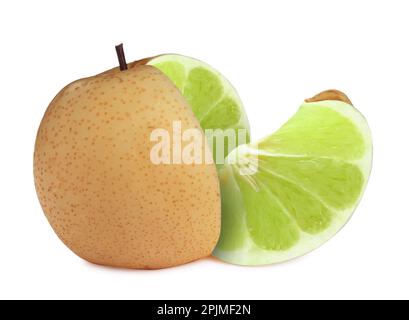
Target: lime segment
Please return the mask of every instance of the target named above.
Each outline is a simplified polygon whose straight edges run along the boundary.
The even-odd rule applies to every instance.
[[[174,61],[164,61],[156,64],[155,66],[168,76],[173,82],[180,90],[183,90],[186,79],[186,71],[184,67],[181,63]]]
[[[221,99],[223,92],[223,88],[218,76],[211,71],[203,67],[195,67],[189,72],[183,91],[184,96],[190,104],[196,116],[200,121],[209,110]]]
[[[215,128],[226,129],[235,127],[240,121],[242,112],[240,107],[234,99],[227,97],[217,103],[202,119],[201,124],[206,128]]]
[[[321,201],[329,205],[339,209],[345,209],[352,205],[357,201],[362,189],[364,183],[364,179],[361,170],[356,165],[341,161],[327,158],[295,157],[279,157],[260,155],[259,160],[259,165],[260,171],[267,175],[283,177],[286,181],[299,186],[308,191],[303,191],[314,195]]]
[[[358,127],[349,119],[332,108],[332,105],[339,105],[343,104],[343,108],[351,108],[351,106],[339,101],[329,101],[325,104],[316,103],[307,103],[301,107],[299,111],[280,129],[274,134],[266,138],[260,142],[259,147],[261,149],[270,151],[274,153],[282,153],[290,155],[300,155],[323,156],[347,160],[358,159],[362,157],[365,151],[365,141]]]

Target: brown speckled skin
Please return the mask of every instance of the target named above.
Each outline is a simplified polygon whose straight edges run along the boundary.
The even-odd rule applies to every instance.
[[[153,165],[149,157],[153,143],[148,139],[153,128],[163,128],[171,131],[172,120],[180,120],[183,128],[200,128],[188,104],[178,90],[165,75],[153,67],[136,64],[126,71],[111,70],[106,73],[74,82],[63,89],[50,104],[39,127],[34,154],[34,172],[36,188],[41,205],[51,225],[61,240],[79,256],[93,263],[111,266],[144,269],[156,269],[179,265],[210,255],[217,242],[220,230],[220,197],[218,177],[214,164],[186,165]]]

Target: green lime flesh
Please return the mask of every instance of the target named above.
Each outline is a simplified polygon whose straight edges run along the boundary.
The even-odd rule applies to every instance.
[[[207,138],[212,147],[213,155],[215,161],[218,166],[223,163],[227,155],[239,145],[250,141],[250,134],[248,120],[241,101],[236,91],[223,75],[207,64],[198,60],[185,56],[173,54],[166,54],[152,59],[147,63],[162,71],[176,85],[190,105],[203,130],[207,131]],[[229,130],[234,135],[234,139],[228,140]]]

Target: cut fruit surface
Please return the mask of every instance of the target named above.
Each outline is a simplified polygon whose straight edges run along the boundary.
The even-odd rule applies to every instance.
[[[224,159],[234,148],[243,143],[248,143],[250,138],[248,121],[241,101],[236,91],[224,76],[210,66],[198,60],[185,56],[173,54],[167,54],[150,59],[147,64],[151,65],[157,68],[167,75],[179,89],[189,103],[203,130],[211,129],[215,130],[220,129],[224,130],[231,129],[235,131],[237,136],[236,143],[229,147],[226,142],[223,153],[219,158]],[[225,132],[217,131],[213,131],[212,135],[207,135],[209,141],[213,146],[213,156],[216,157],[216,140]],[[239,129],[244,129],[246,133],[244,142],[239,141],[237,133]],[[225,136],[220,137],[225,140]]]
[[[372,162],[372,142],[369,128],[363,116],[350,104],[327,92],[323,96],[327,100],[312,99],[304,103],[293,117],[275,133],[258,142],[240,146],[228,155],[228,164],[219,170],[222,193],[222,234],[213,254],[226,262],[243,265],[256,265],[282,262],[302,255],[320,246],[341,229],[349,219],[361,198],[370,174]]]

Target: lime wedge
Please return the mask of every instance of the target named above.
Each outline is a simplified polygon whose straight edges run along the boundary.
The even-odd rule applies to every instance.
[[[150,59],[147,64],[151,65],[159,69],[168,76],[179,89],[190,105],[203,130],[207,130],[210,135],[207,135],[208,141],[213,147],[213,156],[216,161],[216,146],[219,138],[223,139],[224,142],[222,154],[217,157],[223,161],[228,154],[239,145],[243,143],[248,143],[250,139],[248,120],[241,101],[236,91],[224,76],[207,64],[198,60],[185,56],[173,54],[167,54]],[[235,143],[229,145],[225,134],[227,129],[234,130],[236,136]],[[244,138],[240,140],[238,133],[240,129],[245,133]],[[215,163],[219,164],[220,160]]]
[[[228,163],[219,170],[222,193],[222,233],[214,255],[229,263],[244,265],[256,265],[276,263],[292,259],[305,254],[320,246],[341,229],[349,219],[362,196],[370,174],[372,162],[372,143],[370,131],[365,119],[350,103],[346,96],[336,91],[328,91],[302,104],[297,113],[282,127],[275,133],[258,142],[240,146],[228,155]]]

